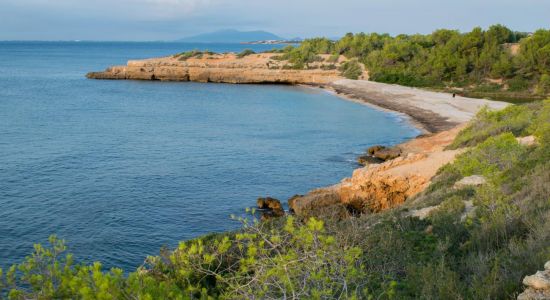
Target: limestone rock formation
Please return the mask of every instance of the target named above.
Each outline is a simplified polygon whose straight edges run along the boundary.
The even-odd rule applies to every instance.
[[[367,153],[358,157],[358,163],[364,165],[375,164],[379,164],[385,161],[389,160],[394,159],[400,156],[402,152],[399,147],[393,147],[389,148],[385,146],[380,145],[376,145],[368,148]]]
[[[323,57],[323,61],[309,64],[307,69],[293,69],[287,61],[280,61],[275,57],[281,54],[269,53],[252,54],[244,57],[238,57],[235,53],[221,54],[207,53],[183,59],[182,56],[172,56],[168,57],[129,61],[126,66],[116,66],[108,68],[102,72],[92,72],[87,74],[87,78],[98,79],[124,79],[147,80],[180,81],[237,83],[275,83],[324,85],[342,78],[338,68],[339,62],[333,63],[328,61],[328,57]],[[346,60],[342,56],[341,60]],[[333,68],[326,67],[333,66]]]
[[[397,147],[394,147],[390,148],[384,148],[374,152],[372,155],[375,157],[385,161],[388,160],[394,159],[400,156],[401,154],[401,150]]]
[[[441,206],[437,205],[434,205],[436,206],[431,206],[416,210],[413,210],[405,214],[405,216],[417,217],[418,218],[421,220],[423,220],[429,217],[432,212],[437,210]]]
[[[473,175],[462,178],[454,184],[454,188],[458,189],[463,188],[469,186],[478,186],[482,185],[486,183],[486,180],[484,176],[478,175]]]
[[[535,300],[550,299],[550,260],[545,265],[545,271],[537,271],[534,275],[526,276],[523,281],[523,283],[526,287],[525,291],[516,297],[519,300]]]
[[[536,140],[535,136],[531,136],[533,135],[529,136],[521,137],[516,138],[519,144],[526,146],[532,146],[536,144]]]
[[[295,201],[296,201],[302,197],[303,197],[303,195],[299,195],[297,194],[288,199],[289,212],[294,213],[294,207]]]
[[[332,208],[337,205],[341,204],[340,198],[337,192],[328,188],[325,188],[317,190],[312,191],[304,196],[300,196],[294,197],[289,200],[289,206],[292,211],[297,215],[307,217],[321,215],[324,210]]]

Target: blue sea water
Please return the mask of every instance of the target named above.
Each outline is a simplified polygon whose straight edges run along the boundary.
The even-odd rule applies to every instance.
[[[84,262],[102,261],[106,267],[118,266],[130,270],[141,264],[147,255],[155,255],[162,246],[174,247],[180,241],[211,232],[218,232],[238,228],[239,224],[229,218],[231,214],[241,215],[245,208],[254,206],[256,197],[269,195],[284,200],[297,193],[305,193],[310,189],[335,183],[351,174],[358,154],[372,144],[396,144],[417,135],[418,131],[395,115],[341,99],[323,91],[308,88],[277,85],[250,85],[88,80],[83,76],[89,71],[102,70],[109,65],[124,64],[127,60],[167,55],[187,50],[207,48],[212,51],[237,51],[251,47],[258,51],[268,49],[273,46],[217,44],[61,42],[0,42],[0,268],[19,261],[32,252],[32,243],[45,242],[51,233],[64,238],[77,259]]]

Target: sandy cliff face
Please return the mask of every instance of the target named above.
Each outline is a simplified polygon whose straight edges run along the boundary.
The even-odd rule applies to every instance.
[[[140,60],[129,61],[126,66],[117,66],[111,67],[102,72],[94,72],[88,73],[87,77],[94,79],[125,79],[148,80],[181,81],[232,83],[274,83],[297,84],[313,84],[320,85],[327,84],[342,78],[338,69],[340,62],[328,62],[328,57],[323,57],[325,61],[309,64],[308,69],[298,70],[290,69],[288,62],[277,60],[278,54],[270,53],[253,54],[240,58],[230,52],[229,54],[207,54],[186,59],[177,56]]]
[[[314,216],[332,210],[341,210],[342,206],[348,210],[360,212],[376,212],[398,206],[427,187],[439,168],[452,161],[462,150],[443,150],[446,146],[450,144],[462,126],[430,136],[416,139],[398,146],[404,152],[401,157],[379,164],[374,164],[354,171],[352,177],[344,179],[340,184],[315,190],[304,196],[294,199],[289,205],[297,215],[306,216]]]

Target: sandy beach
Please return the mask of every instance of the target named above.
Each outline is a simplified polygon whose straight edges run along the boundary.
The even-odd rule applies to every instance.
[[[388,110],[405,114],[410,117],[415,125],[428,133],[434,133],[450,129],[471,120],[480,109],[486,106],[490,109],[500,110],[510,104],[509,103],[482,99],[469,98],[458,96],[453,97],[452,94],[429,91],[397,85],[374,82],[373,81],[341,79],[334,82],[327,87],[344,97],[365,102]]]

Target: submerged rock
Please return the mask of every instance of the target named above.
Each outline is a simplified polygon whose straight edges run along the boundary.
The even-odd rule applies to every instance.
[[[389,148],[381,145],[377,145],[368,148],[365,154],[358,157],[358,163],[363,165],[378,164],[385,162],[385,161],[394,159],[402,155],[402,151],[397,147]]]

